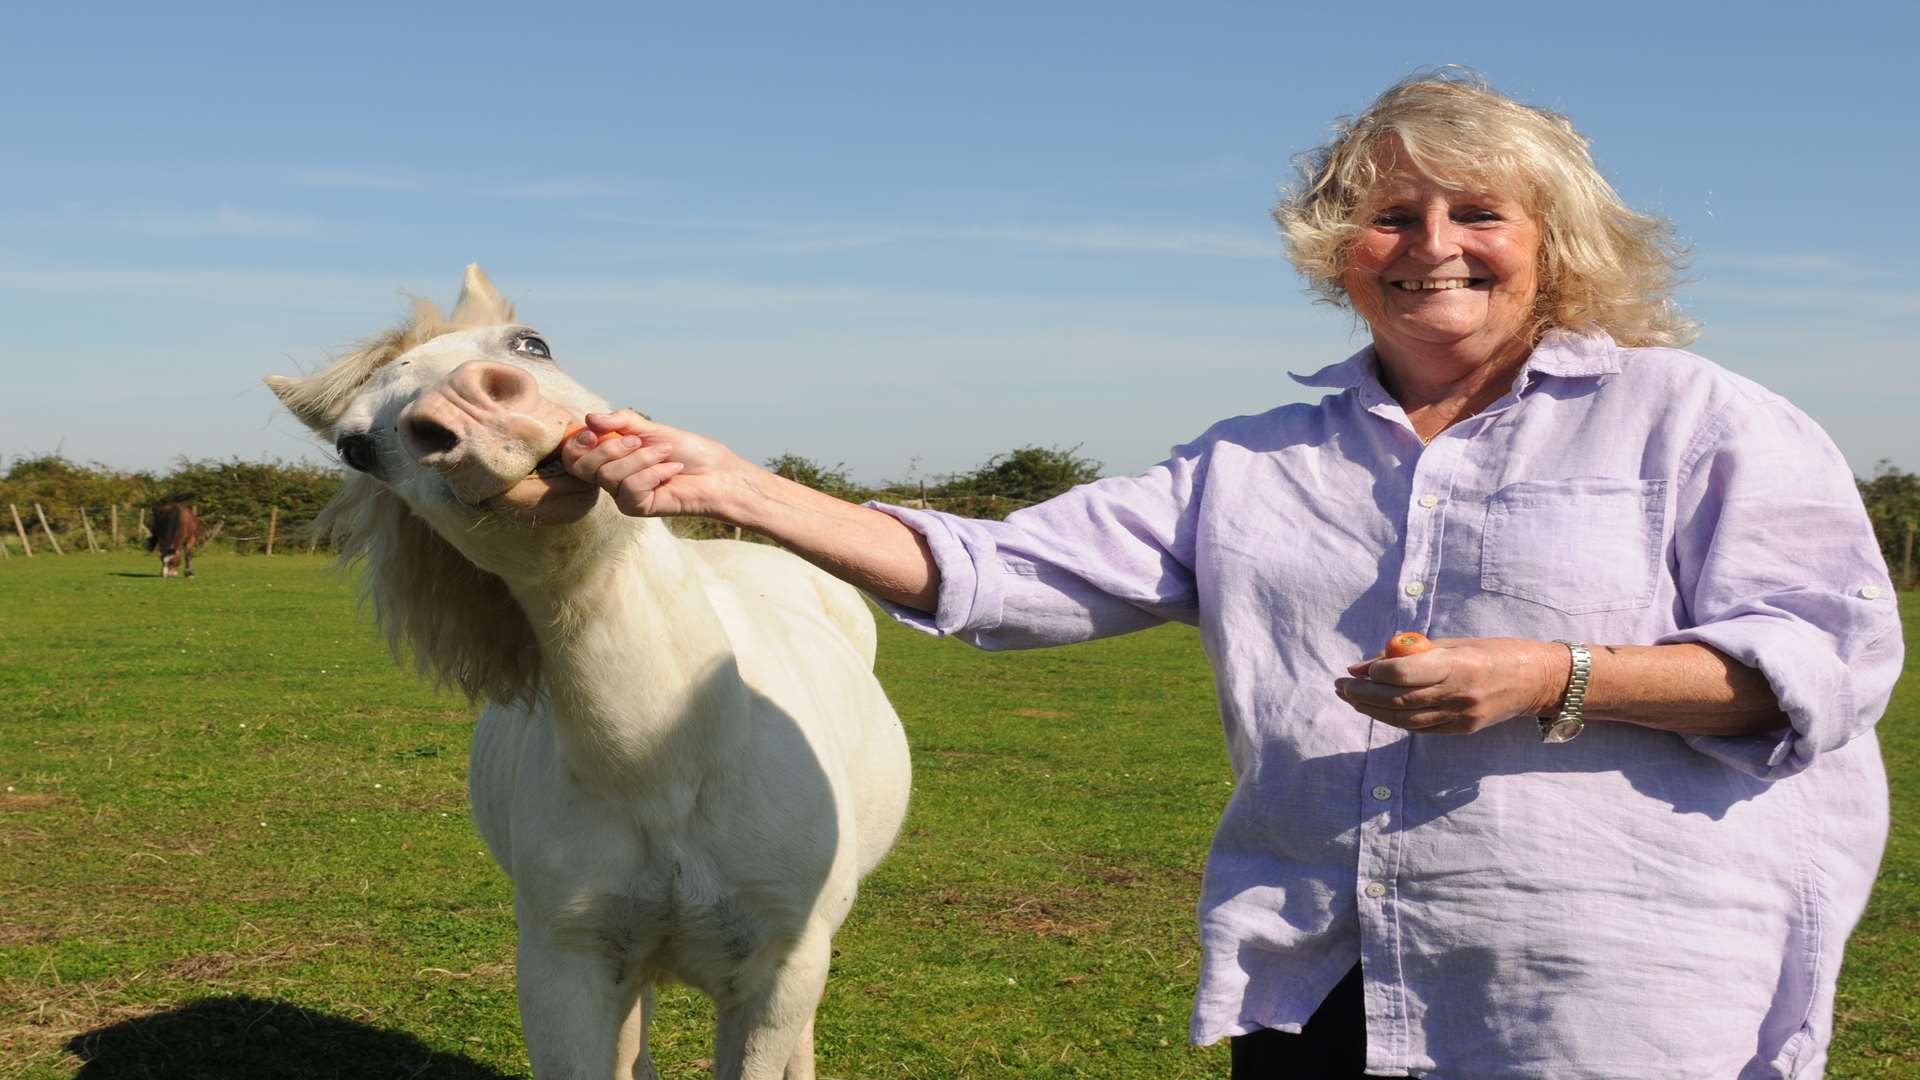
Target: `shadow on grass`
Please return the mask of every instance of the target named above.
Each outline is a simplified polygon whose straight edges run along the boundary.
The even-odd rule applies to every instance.
[[[124,1077],[146,1080],[431,1080],[510,1080],[510,1076],[461,1056],[437,1051],[411,1036],[278,1001],[241,996],[203,998],[176,1008],[82,1033],[68,1042],[65,1049],[83,1062],[75,1080],[109,1080]]]

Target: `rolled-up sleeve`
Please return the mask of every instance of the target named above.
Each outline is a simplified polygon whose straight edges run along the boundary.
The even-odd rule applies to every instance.
[[[1168,620],[1196,623],[1198,614],[1193,537],[1205,455],[1199,446],[1177,447],[1173,457],[1137,476],[1109,478],[1083,485],[1045,502],[1015,512],[1002,522],[870,502],[923,535],[941,574],[937,610],[931,615],[881,601],[882,607],[898,621],[930,633],[953,636],[984,649],[1018,649],[1072,643],[1134,631]]]
[[[1895,594],[1849,467],[1831,441],[1813,422],[1780,398],[1741,398],[1729,404],[1703,432],[1679,484],[1674,557],[1685,626],[1657,643],[1703,643],[1764,674],[1790,724],[1783,732],[1747,737],[1686,736],[1692,747],[1748,774],[1770,780],[1792,775],[1871,728],[1885,710],[1901,666],[1903,651]]]

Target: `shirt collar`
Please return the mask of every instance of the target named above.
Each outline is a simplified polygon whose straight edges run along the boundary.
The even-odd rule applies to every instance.
[[[1599,330],[1587,335],[1556,329],[1548,333],[1528,359],[1522,374],[1542,374],[1563,377],[1594,377],[1618,372],[1621,366],[1617,347],[1610,336]],[[1346,359],[1309,374],[1290,373],[1290,377],[1304,386],[1343,389],[1362,386],[1375,377],[1377,364],[1373,347],[1369,344]]]

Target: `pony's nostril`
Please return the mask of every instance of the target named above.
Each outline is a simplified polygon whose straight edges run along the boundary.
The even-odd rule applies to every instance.
[[[509,401],[526,392],[529,380],[516,369],[499,365],[489,365],[482,378],[482,389],[488,399],[499,402]]]
[[[459,437],[442,425],[430,419],[415,417],[406,423],[406,435],[410,446],[418,456],[448,453],[459,444]]]

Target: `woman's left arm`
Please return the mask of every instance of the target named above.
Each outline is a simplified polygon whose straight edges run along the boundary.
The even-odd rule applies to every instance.
[[[1571,652],[1565,644],[1506,638],[1464,638],[1437,640],[1433,649],[1407,657],[1365,660],[1349,669],[1350,678],[1338,680],[1335,690],[1361,713],[1406,730],[1429,734],[1466,734],[1514,718],[1554,714],[1564,696],[1571,673]],[[1589,645],[1593,661],[1583,710],[1588,719],[1623,722],[1688,735],[1741,736],[1783,731],[1789,722],[1764,674],[1702,644],[1683,643],[1653,646]]]
[[[1694,441],[1694,451],[1676,475],[1673,511],[1677,523],[1670,553],[1682,627],[1643,645],[1588,644],[1594,658],[1585,710],[1588,716],[1675,732],[1695,750],[1764,780],[1789,776],[1869,730],[1884,710],[1901,667],[1903,647],[1894,591],[1846,460],[1818,426],[1782,399],[1751,389],[1733,395]],[[1398,726],[1433,733],[1473,732],[1511,718],[1556,712],[1571,667],[1567,647],[1553,642],[1494,638],[1442,640],[1427,654],[1356,664],[1336,686],[1341,696],[1362,712]]]

